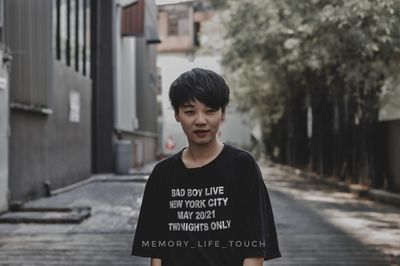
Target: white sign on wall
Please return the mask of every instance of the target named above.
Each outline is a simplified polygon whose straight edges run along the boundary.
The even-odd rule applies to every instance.
[[[2,91],[6,90],[7,86],[7,79],[3,78],[0,77],[0,90],[4,90]]]
[[[79,93],[75,91],[71,91],[70,93],[69,110],[69,118],[70,122],[80,123],[80,95]]]

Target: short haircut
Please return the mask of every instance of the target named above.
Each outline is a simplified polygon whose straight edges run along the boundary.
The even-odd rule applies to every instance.
[[[218,74],[213,71],[200,68],[196,68],[183,73],[171,84],[169,94],[170,102],[177,114],[179,111],[179,107],[190,101],[198,100],[200,102],[211,108],[218,110],[220,107],[224,113],[225,109],[229,102],[229,88],[224,79]]]

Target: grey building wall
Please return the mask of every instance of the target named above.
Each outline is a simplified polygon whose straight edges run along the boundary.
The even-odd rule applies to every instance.
[[[127,70],[120,71],[118,56],[130,58],[128,54],[123,54],[117,45],[121,44],[115,38],[120,36],[119,20],[116,4],[126,4],[134,1],[102,1],[92,0],[91,4],[92,12],[92,52],[95,56],[92,62],[93,98],[92,112],[93,116],[92,126],[93,172],[98,173],[114,171],[115,147],[116,138],[126,139],[132,141],[132,165],[138,165],[156,160],[157,127],[156,120],[156,83],[151,80],[157,81],[155,55],[156,51],[154,45],[148,44],[149,38],[143,36],[126,38],[135,38],[133,47],[135,56],[131,58],[134,62],[129,62],[135,69],[135,82],[131,85],[135,95],[134,99],[124,100],[124,105],[129,101],[134,101],[132,114],[123,114],[124,119],[123,123],[119,120],[122,116],[119,112],[129,112],[130,108],[119,107],[121,95],[118,89],[126,89],[129,85],[119,88]],[[132,127],[128,126],[129,115],[132,115]],[[122,97],[130,97],[131,93],[125,93]],[[137,129],[135,116],[137,116],[138,125]],[[154,88],[148,84],[154,84]]]
[[[54,67],[53,114],[49,115],[20,110],[12,110],[11,117],[10,162],[10,181],[11,201],[29,199],[44,195],[44,181],[50,181],[52,189],[59,188],[90,177],[91,171],[91,81],[59,62],[55,62]],[[80,123],[69,122],[69,94],[71,90],[80,93]]]
[[[137,111],[139,122],[139,130],[155,133],[157,132],[157,124],[156,95],[156,82],[157,78],[155,54],[156,52],[153,45],[148,45],[145,38],[138,37],[136,43],[137,66],[136,70],[137,84]]]
[[[52,14],[54,0],[6,0],[5,5],[5,43],[11,48],[13,59],[10,80],[11,104],[10,123],[11,132],[9,149],[9,184],[11,195],[11,201],[22,201],[45,195],[44,182],[49,180],[52,189],[61,187],[89,177],[91,172],[91,80],[74,71],[73,67],[68,67],[61,63],[55,61],[53,46],[53,25]],[[70,94],[71,90],[79,94],[80,103],[79,122],[70,122]]]
[[[10,99],[12,105],[25,105],[25,107],[38,108],[46,108],[50,106],[50,93],[52,81],[52,62],[53,58],[52,47],[52,0],[28,0],[7,0],[5,3],[5,43],[12,49],[13,62],[11,70],[11,82]]]
[[[48,124],[46,140],[46,152],[49,157],[48,162],[48,168],[50,176],[50,180],[54,188],[62,187],[90,177],[91,173],[91,121],[92,83],[90,79],[74,71],[60,62],[56,62],[55,67],[53,99],[54,101],[54,112]],[[78,123],[69,121],[70,105],[69,99],[71,91],[80,94],[80,120]]]
[[[114,62],[113,58],[114,52],[113,28],[114,14],[114,1],[104,1],[92,0],[91,2],[92,18],[91,16],[92,52],[93,56],[92,63],[93,98],[92,109],[93,116],[92,123],[92,152],[93,156],[92,167],[94,173],[114,172],[114,145],[113,140],[114,132],[114,66]]]
[[[144,37],[138,37],[136,41],[136,61],[137,59],[136,67],[137,106],[138,128],[139,133],[144,132],[136,142],[136,146],[141,145],[144,152],[144,162],[150,162],[156,158],[157,144],[157,100],[156,96],[157,90],[157,80],[156,55],[156,49],[154,44],[148,44]]]

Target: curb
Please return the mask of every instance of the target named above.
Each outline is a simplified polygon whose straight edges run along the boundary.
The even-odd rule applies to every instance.
[[[91,207],[62,207],[62,206],[53,208],[45,207],[24,207],[25,203],[30,202],[15,201],[10,203],[8,211],[2,212],[0,214],[0,223],[28,223],[51,224],[74,223],[78,223],[91,216]],[[45,197],[50,198],[59,194],[66,193],[86,185],[97,182],[102,183],[110,182],[111,183],[126,183],[131,182],[146,183],[150,174],[146,172],[137,173],[128,175],[102,174],[94,175],[89,178],[59,189],[49,191],[49,194]]]
[[[375,200],[380,201],[380,202],[389,204],[394,205],[398,207],[400,207],[400,196],[396,194],[381,190],[375,189],[370,189],[369,194],[370,192],[370,197]]]
[[[80,223],[91,216],[91,207],[62,207],[58,208],[36,207],[30,207],[28,208],[23,208],[16,211],[6,213],[0,216],[0,223],[25,223],[48,224],[75,224]]]
[[[137,174],[124,175],[104,174],[94,175],[87,179],[78,182],[71,185],[54,190],[51,190],[50,195],[51,196],[53,196],[70,191],[85,185],[95,182],[147,182],[148,177],[150,173],[135,173]]]
[[[345,192],[351,193],[361,198],[366,198],[378,202],[391,205],[400,208],[400,194],[389,192],[385,190],[379,189],[372,189],[365,185],[355,184],[351,184],[329,177],[323,177],[315,173],[311,173],[306,171],[295,168],[291,166],[285,165],[269,162],[268,165],[273,166],[277,166],[281,169],[301,177],[315,183],[326,185],[335,188],[340,191]]]
[[[70,185],[54,190],[50,190],[48,196],[52,196],[70,191],[82,186],[89,184],[93,182],[147,182],[148,178],[152,171],[152,170],[158,161],[154,161],[146,164],[139,168],[131,168],[127,174],[106,173],[102,174],[95,174],[86,179],[82,180]]]

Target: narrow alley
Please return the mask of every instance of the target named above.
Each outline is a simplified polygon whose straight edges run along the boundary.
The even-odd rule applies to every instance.
[[[367,200],[355,198],[352,194],[337,191],[328,187],[315,184],[275,167],[265,166],[263,171],[274,209],[282,257],[265,263],[267,265],[399,265],[400,245],[400,209]],[[138,217],[146,176],[110,176],[94,176],[90,181],[74,189],[51,197],[29,202],[25,207],[91,206],[91,217],[79,224],[0,224],[0,265],[136,265],[149,265],[149,259],[129,256],[134,233],[134,228]]]

